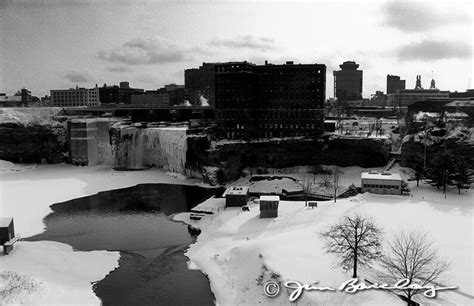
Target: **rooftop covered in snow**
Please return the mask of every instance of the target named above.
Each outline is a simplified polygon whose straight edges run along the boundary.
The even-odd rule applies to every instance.
[[[368,172],[362,172],[361,174],[361,178],[364,179],[370,179],[389,180],[402,180],[401,176],[397,173],[393,173],[383,172],[382,173],[375,171],[372,171]]]
[[[280,197],[278,196],[260,196],[260,202],[263,201],[279,201],[280,199]]]
[[[231,187],[227,190],[226,195],[245,195],[248,193],[249,189],[249,187],[245,186],[234,186],[232,187]]]
[[[4,217],[2,218],[0,218],[0,228],[8,227],[13,220],[13,218],[9,217],[8,218]]]

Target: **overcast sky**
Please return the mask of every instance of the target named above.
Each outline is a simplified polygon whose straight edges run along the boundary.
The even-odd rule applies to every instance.
[[[203,62],[250,61],[260,65],[266,60],[278,64],[290,59],[298,63],[321,63],[327,66],[327,97],[333,97],[333,72],[344,60],[355,60],[363,71],[363,96],[368,97],[377,90],[386,91],[386,74],[399,75],[407,81],[407,88],[414,88],[417,73],[422,75],[422,85],[426,88],[433,77],[439,89],[464,91],[470,85],[473,89],[473,23],[474,1],[347,1],[343,2],[331,1],[153,1],[136,0],[122,1],[95,0],[85,1],[63,0],[0,0],[0,92],[11,94],[25,86],[38,96],[49,94],[49,90],[79,86],[92,87],[96,84],[116,84],[120,81],[129,81],[131,86],[147,89],[156,89],[168,83],[184,84],[184,69],[198,66]]]

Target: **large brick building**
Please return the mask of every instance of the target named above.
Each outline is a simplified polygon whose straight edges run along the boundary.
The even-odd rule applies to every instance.
[[[50,102],[51,106],[68,107],[81,107],[96,106],[100,105],[99,88],[96,87],[91,89],[83,88],[76,87],[76,88],[65,89],[59,90],[50,90]]]
[[[258,65],[246,62],[230,62],[215,64],[216,92],[215,108],[219,137],[230,139],[243,139],[277,137],[310,136],[319,135],[323,133],[326,65],[317,64],[295,64],[291,62],[281,65],[268,64]]]
[[[215,98],[215,63],[203,63],[199,68],[185,69],[185,87],[189,94],[189,102],[193,105],[202,105],[205,100],[210,106],[214,106]]]

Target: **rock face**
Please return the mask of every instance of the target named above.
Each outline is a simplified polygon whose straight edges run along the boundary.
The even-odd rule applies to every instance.
[[[187,168],[201,170],[205,167],[217,167],[221,170],[217,174],[218,182],[224,182],[237,178],[245,167],[268,167],[277,168],[304,165],[332,164],[341,166],[380,167],[388,162],[390,145],[383,140],[375,139],[358,139],[336,138],[329,140],[302,139],[276,140],[261,142],[221,142],[213,143],[205,136],[189,135],[186,162]]]
[[[45,161],[49,163],[57,163],[62,162],[64,157],[67,152],[67,130],[65,126],[61,125],[47,125],[31,124],[26,126],[22,124],[12,123],[0,124],[0,159],[10,161],[16,163],[40,163]]]

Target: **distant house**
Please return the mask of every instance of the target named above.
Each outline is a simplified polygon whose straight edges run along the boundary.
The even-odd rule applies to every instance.
[[[278,217],[278,212],[279,200],[280,200],[279,196],[260,196],[260,218],[274,218]]]
[[[249,199],[249,187],[243,186],[233,186],[235,187],[230,187],[225,193],[226,203],[226,207],[240,207],[246,205]]]
[[[396,173],[392,173],[384,172],[380,173],[376,171],[372,171],[368,172],[362,172],[361,177],[361,189],[363,193],[367,192],[379,194],[391,194],[398,195],[402,194],[401,187],[402,179],[400,175]]]

